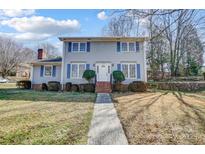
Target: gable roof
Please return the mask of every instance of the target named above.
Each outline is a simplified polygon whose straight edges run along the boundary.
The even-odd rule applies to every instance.
[[[57,64],[61,64],[62,63],[62,59],[63,58],[59,57],[58,58],[46,59],[39,60],[31,63],[32,64],[50,64],[54,63]]]
[[[143,42],[147,40],[149,38],[145,37],[59,37],[59,40],[62,41],[85,41],[96,42],[103,41],[107,42],[106,41],[110,42],[123,41],[136,41]]]

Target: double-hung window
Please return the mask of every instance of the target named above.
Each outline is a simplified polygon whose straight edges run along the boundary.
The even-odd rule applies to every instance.
[[[133,42],[122,42],[121,45],[122,52],[135,52],[136,50],[136,44]]]
[[[86,65],[83,63],[72,63],[71,66],[71,78],[76,78],[74,79],[78,78],[78,79],[82,78],[82,76],[86,68]]]
[[[72,51],[75,52],[85,52],[86,50],[86,43],[84,42],[73,42],[72,45]]]
[[[44,67],[44,76],[49,77],[52,75],[52,66],[50,65],[48,65]]]
[[[125,77],[125,78],[129,79],[133,79],[136,78],[136,64],[134,63],[125,63],[121,64],[122,66],[122,71]]]
[[[85,52],[86,50],[86,43],[80,43],[80,52]]]
[[[135,52],[135,43],[131,42],[129,44],[129,51],[131,52]]]
[[[127,42],[122,42],[122,50],[123,52],[127,52],[128,51],[128,47]]]

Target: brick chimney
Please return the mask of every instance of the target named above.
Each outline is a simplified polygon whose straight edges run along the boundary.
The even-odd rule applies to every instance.
[[[46,58],[46,52],[42,49],[38,49],[38,60],[41,60]]]

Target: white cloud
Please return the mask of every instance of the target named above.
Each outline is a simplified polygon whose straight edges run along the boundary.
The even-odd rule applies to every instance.
[[[15,39],[22,41],[31,41],[36,40],[34,41],[42,40],[46,39],[52,36],[53,35],[47,34],[42,34],[28,33],[18,33],[15,35]]]
[[[50,37],[65,34],[63,35],[69,34],[74,32],[78,32],[80,29],[80,23],[76,20],[57,20],[49,17],[37,16],[34,16],[30,17],[23,17],[19,18],[15,17],[16,18],[7,19],[0,21],[0,25],[7,26],[13,28],[17,31],[16,33],[12,33],[16,39],[21,40],[29,40],[27,41],[34,40],[41,40],[46,39]]]
[[[103,12],[99,12],[97,15],[97,18],[101,20],[105,20],[109,17],[107,17],[105,11],[101,11]]]
[[[3,25],[5,25],[15,29],[16,31],[21,32],[39,33],[39,34],[43,33],[52,34],[58,34],[75,32],[79,30],[80,25],[78,21],[76,20],[56,20],[52,18],[48,17],[38,16],[34,16],[30,17],[14,18],[8,20],[4,20],[0,23]]]
[[[44,40],[52,36],[52,35],[47,34],[43,34],[27,33],[8,33],[0,32],[0,36],[10,37],[10,38],[20,41],[39,41]]]
[[[24,9],[2,9],[4,10],[0,10],[0,15],[6,17],[19,17],[33,15],[35,12],[35,10],[31,9],[30,10]]]

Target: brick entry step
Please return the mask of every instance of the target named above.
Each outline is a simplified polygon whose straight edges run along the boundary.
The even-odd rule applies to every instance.
[[[98,82],[96,83],[95,92],[98,93],[111,93],[112,91],[111,85],[110,82]]]

